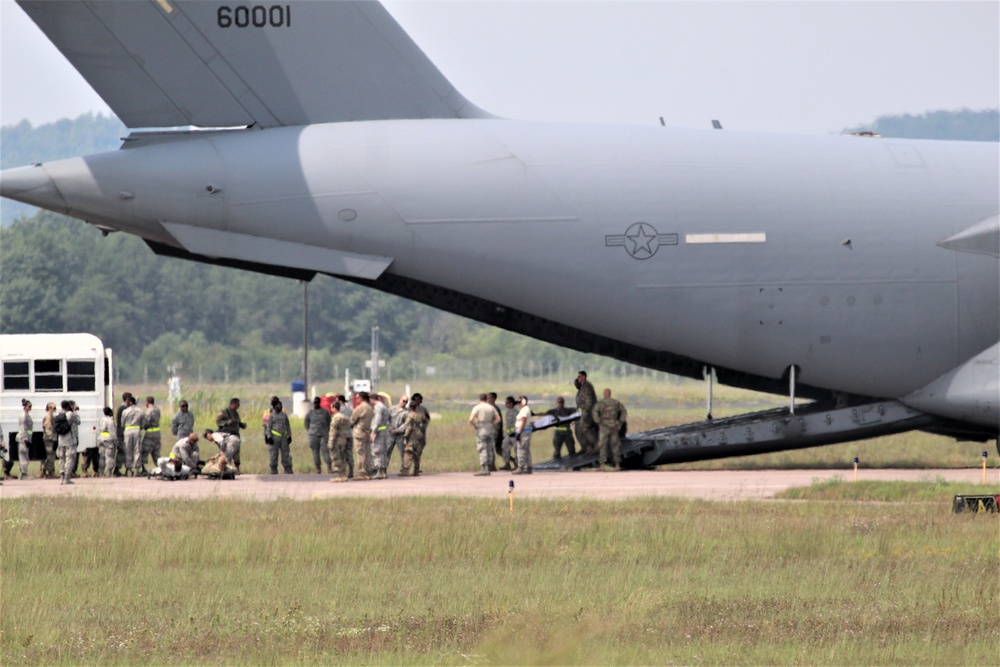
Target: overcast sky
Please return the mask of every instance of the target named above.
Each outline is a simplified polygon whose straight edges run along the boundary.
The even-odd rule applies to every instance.
[[[996,2],[764,2],[498,1],[494,0],[435,2],[412,0],[385,3],[400,23],[465,97],[492,113],[512,118],[657,124],[661,115],[670,126],[708,127],[717,118],[729,129],[823,134],[874,121],[879,115],[1000,107],[1000,4]],[[0,124],[11,125],[25,118],[36,125],[107,108],[12,0],[0,0]]]

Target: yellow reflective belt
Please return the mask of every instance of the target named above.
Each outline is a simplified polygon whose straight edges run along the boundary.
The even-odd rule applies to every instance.
[[[516,429],[508,429],[507,432],[508,434],[512,435],[516,434]]]
[[[129,430],[138,429],[141,427],[137,425],[130,425],[128,426],[124,426],[125,430]]]
[[[283,435],[283,433],[276,431],[272,429],[271,431],[272,435],[280,437],[284,436]]]
[[[161,428],[157,427],[146,428],[146,432],[159,432]]]
[[[378,427],[377,427],[376,431],[382,431],[387,429],[389,427],[385,426],[380,426]]]
[[[110,432],[106,432],[100,432],[100,436],[103,437],[108,437],[110,436]]]
[[[555,427],[555,430],[560,431],[567,431],[570,429],[567,427]]]

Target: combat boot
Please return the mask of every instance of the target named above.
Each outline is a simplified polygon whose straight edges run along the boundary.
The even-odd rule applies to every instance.
[[[326,472],[329,474],[333,474],[332,464],[327,464],[326,467]]]
[[[322,474],[322,470],[321,467],[316,467],[315,470],[315,474]]]
[[[518,475],[525,474],[525,472],[524,468],[518,467],[513,470],[511,474],[514,475]]]
[[[333,483],[344,483],[348,481],[348,479],[344,474],[343,476],[342,474],[335,477],[330,480]]]
[[[386,468],[380,468],[379,467],[377,475],[376,473],[376,479],[387,479],[387,477]]]
[[[488,465],[482,465],[481,470],[472,474],[475,476],[490,476],[491,472]]]

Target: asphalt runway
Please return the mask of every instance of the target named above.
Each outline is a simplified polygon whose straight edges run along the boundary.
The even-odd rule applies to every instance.
[[[200,479],[181,481],[139,478],[108,478],[77,479],[73,485],[60,485],[58,480],[37,479],[5,481],[0,489],[0,499],[34,496],[68,496],[111,499],[224,498],[232,497],[259,500],[293,499],[304,500],[343,497],[388,498],[414,496],[488,497],[507,498],[510,481],[514,481],[516,498],[589,498],[610,500],[656,496],[671,496],[731,501],[770,498],[786,488],[809,485],[815,481],[839,478],[847,482],[853,481],[853,470],[837,470],[657,471],[539,473],[513,476],[508,473],[495,473],[487,477],[477,477],[469,473],[426,473],[417,478],[398,478],[393,474],[386,480],[332,484],[328,475],[246,475],[231,481]],[[934,481],[940,479],[957,482],[976,483],[982,480],[981,468],[916,470],[908,469],[860,470],[859,480]],[[988,470],[988,482],[998,481],[998,470]]]

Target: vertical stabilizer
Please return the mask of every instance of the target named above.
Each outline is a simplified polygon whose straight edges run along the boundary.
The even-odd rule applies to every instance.
[[[267,127],[359,120],[475,117],[487,115],[459,94],[379,3],[330,0],[300,0],[271,4],[247,4],[193,0],[18,0],[28,14],[129,128],[178,126],[225,127],[252,125]]]

